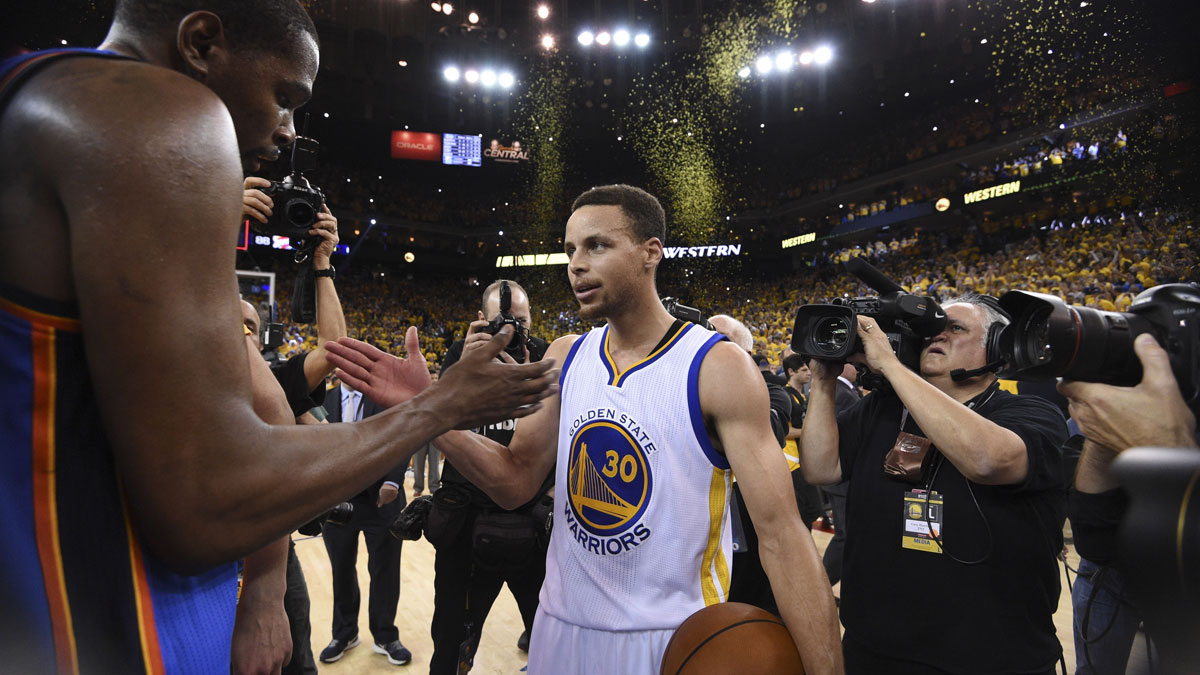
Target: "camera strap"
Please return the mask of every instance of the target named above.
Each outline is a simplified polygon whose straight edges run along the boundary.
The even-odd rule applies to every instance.
[[[316,312],[315,287],[316,279],[314,269],[310,266],[304,266],[299,271],[296,278],[291,304],[291,320],[295,323],[302,323],[309,324],[316,322]]]

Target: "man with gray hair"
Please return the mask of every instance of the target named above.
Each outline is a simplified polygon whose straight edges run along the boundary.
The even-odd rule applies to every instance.
[[[1003,392],[988,363],[986,345],[990,327],[1006,320],[988,296],[966,296],[946,303],[947,327],[927,342],[920,354],[919,373],[907,368],[897,359],[883,331],[871,317],[857,317],[863,352],[849,358],[884,376],[889,384],[841,413],[835,412],[835,392],[842,365],[811,360],[813,377],[801,442],[801,464],[806,477],[815,484],[832,484],[850,478],[846,517],[852,522],[845,548],[841,616],[845,630],[843,645],[847,673],[903,672],[1052,673],[1062,653],[1052,619],[1060,593],[1056,557],[1061,548],[1066,499],[1061,450],[1068,433],[1061,412],[1043,399]]]

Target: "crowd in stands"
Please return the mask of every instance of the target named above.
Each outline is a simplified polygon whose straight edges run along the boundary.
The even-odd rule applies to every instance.
[[[1054,294],[1072,304],[1124,312],[1138,292],[1158,284],[1187,280],[1200,263],[1200,246],[1190,214],[1168,210],[1140,210],[1113,199],[1054,212],[1047,210],[968,228],[960,233],[909,233],[816,255],[802,271],[763,278],[689,277],[685,285],[677,272],[660,275],[659,290],[709,314],[726,313],[745,322],[756,338],[756,349],[777,365],[790,337],[796,308],[804,304],[827,302],[835,297],[876,294],[842,269],[850,257],[864,257],[910,292],[946,299],[969,291],[999,295],[1014,289]],[[338,286],[351,334],[391,353],[403,353],[403,333],[409,324],[419,327],[424,355],[434,369],[454,340],[461,339],[479,307],[482,290],[493,279],[408,279],[373,273],[339,278]],[[529,292],[534,320],[532,333],[550,340],[568,333],[586,331],[591,325],[579,319],[563,266],[508,270]],[[284,355],[316,346],[316,326],[287,325]],[[291,281],[282,279],[278,301],[286,309]]]

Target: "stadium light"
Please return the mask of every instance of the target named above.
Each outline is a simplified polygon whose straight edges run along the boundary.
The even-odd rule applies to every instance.
[[[469,83],[473,84],[478,82],[480,76],[478,71],[472,69],[468,69],[464,74],[464,79]]]
[[[789,71],[795,62],[795,59],[792,52],[784,50],[778,54],[775,59],[775,69],[782,71]]]
[[[832,49],[828,45],[823,45],[814,50],[813,55],[814,62],[818,65],[825,65],[831,62],[833,55]]]
[[[544,49],[549,50],[553,49],[555,44],[554,36],[549,35],[544,35],[541,39],[541,44]]]
[[[537,17],[543,20],[548,19],[550,12],[549,8],[545,5],[540,5],[537,9]]]
[[[440,2],[432,2],[431,5],[432,10],[439,13],[443,10]]]
[[[442,5],[442,10],[444,14],[448,16],[452,14],[454,10],[453,6],[447,2]]]
[[[801,65],[807,66],[812,64],[814,60],[813,52],[806,50],[801,52],[799,56],[798,60]]]
[[[497,76],[494,70],[486,69],[480,73],[480,83],[485,87],[490,87],[496,84]]]
[[[498,75],[498,84],[502,87],[506,89],[513,87],[515,80],[514,75],[509,72],[504,72]]]
[[[744,66],[738,71],[738,75],[740,78],[745,79],[749,77],[751,73],[751,68],[748,66]]]
[[[611,41],[611,35],[607,31],[603,31],[595,36],[596,43],[602,46],[607,46]]]
[[[634,39],[634,41],[637,47],[642,48],[647,47],[650,41],[650,36],[646,33],[638,33]]]
[[[453,66],[449,66],[444,69],[443,74],[446,80],[453,82],[457,82],[460,76],[460,72],[457,68]]]
[[[631,37],[628,31],[621,29],[613,33],[613,41],[616,46],[622,47],[627,45],[630,41]]]
[[[579,43],[584,46],[590,46],[594,40],[594,36],[592,32],[586,30],[579,33],[578,38]]]
[[[767,74],[773,69],[773,60],[768,56],[763,55],[756,60],[756,68],[759,74]]]
[[[474,12],[469,12],[468,19],[469,23],[473,24],[477,24],[480,19],[478,13]]]

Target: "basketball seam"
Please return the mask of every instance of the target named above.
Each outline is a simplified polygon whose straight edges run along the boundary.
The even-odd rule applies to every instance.
[[[710,635],[692,650],[675,671],[675,675],[679,675],[690,660],[703,646],[716,637],[725,632],[742,625],[760,622],[777,624],[786,627],[782,622],[776,620],[766,619],[747,619],[730,625],[723,628]]]

